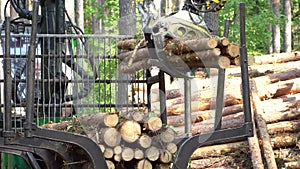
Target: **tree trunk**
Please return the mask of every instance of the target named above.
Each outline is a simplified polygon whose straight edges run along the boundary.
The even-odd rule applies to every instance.
[[[280,53],[280,27],[279,23],[275,23],[277,24],[273,25],[272,31],[273,35],[272,34],[273,52],[276,53]],[[270,0],[272,1],[271,5],[272,3],[272,8],[274,13],[278,20],[279,20],[280,10],[280,1],[278,0]]]
[[[286,21],[284,25],[284,33],[283,37],[284,47],[284,52],[291,52],[292,48],[292,23],[291,6],[291,0],[283,0],[283,13],[286,17]]]
[[[135,35],[136,33],[136,12],[135,1],[133,0],[123,0],[119,1],[119,19],[119,34],[122,35]]]
[[[77,26],[83,31],[84,31],[84,13],[83,8],[84,10],[83,0],[76,0],[75,9],[75,18]]]

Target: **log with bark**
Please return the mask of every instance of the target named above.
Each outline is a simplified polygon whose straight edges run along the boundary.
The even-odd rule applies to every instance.
[[[125,40],[118,41],[117,46],[119,49],[126,50],[134,50],[137,45],[142,41],[144,41],[137,47],[140,48],[145,48],[146,46],[146,41],[145,41],[142,39],[123,39]]]
[[[256,65],[257,64],[268,64],[281,63],[295,61],[300,60],[300,52],[291,52],[289,53],[277,53],[269,55],[259,56],[258,57],[254,57]]]

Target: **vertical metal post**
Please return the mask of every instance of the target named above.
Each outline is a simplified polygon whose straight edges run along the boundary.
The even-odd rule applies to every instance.
[[[250,102],[250,88],[249,81],[248,66],[248,62],[246,45],[246,41],[245,24],[245,3],[240,3],[239,7],[240,9],[240,54],[241,73],[242,77],[242,91],[243,99],[244,113],[245,118],[244,119],[245,123],[249,122],[252,123],[251,107]]]
[[[191,127],[192,127],[191,110],[191,79],[187,78],[184,78],[184,104],[185,108],[184,106],[185,114],[185,132],[186,136],[192,136]]]
[[[224,105],[224,93],[225,73],[225,69],[219,68],[218,71],[218,75],[217,90],[216,107],[215,119],[215,123],[214,126],[215,130],[217,130],[221,129],[222,121],[222,113]],[[230,20],[227,19],[225,22],[224,28],[224,32],[223,36],[226,37],[228,37],[229,32]]]
[[[27,82],[26,89],[26,122],[24,127],[25,131],[25,137],[31,137],[32,135],[32,126],[34,110],[34,95],[35,71],[35,61],[36,47],[36,43],[37,27],[38,15],[39,1],[37,0],[33,0],[33,10],[32,23],[32,27],[29,51],[26,62],[26,84]]]
[[[160,104],[160,108],[161,118],[163,125],[166,125],[167,124],[167,120],[166,103],[166,98],[165,81],[164,72],[160,70],[158,74],[159,78],[159,90]]]
[[[5,20],[5,47],[4,66],[4,86],[5,90],[4,99],[4,117],[4,133],[5,143],[8,143],[10,138],[10,134],[12,134],[12,104],[11,106],[12,95],[11,90],[12,92],[12,82],[11,67],[10,48],[10,17],[6,17]]]

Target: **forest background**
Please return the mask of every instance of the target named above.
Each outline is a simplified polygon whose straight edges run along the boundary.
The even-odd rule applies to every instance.
[[[271,0],[267,1],[263,0],[228,0],[224,8],[217,13],[213,14],[216,19],[207,22],[218,22],[218,35],[222,36],[223,25],[226,19],[231,20],[229,37],[232,41],[239,42],[239,10],[238,6],[240,2],[246,2],[246,32],[248,53],[255,56],[270,53],[274,53],[296,51],[300,50],[300,0]],[[65,0],[67,10],[74,23],[83,29],[86,34],[122,34],[141,35],[141,18],[136,6],[142,1],[140,0],[69,0]],[[162,16],[167,15],[182,8],[184,0],[165,0],[161,1],[155,0],[154,1]],[[1,21],[4,21],[3,11],[6,1],[0,1],[1,6],[0,11]],[[12,9],[10,15],[14,15]],[[27,0],[29,4],[31,0]]]

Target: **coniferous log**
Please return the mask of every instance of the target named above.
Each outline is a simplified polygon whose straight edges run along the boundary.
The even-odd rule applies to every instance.
[[[229,45],[223,48],[221,48],[222,54],[230,57],[233,58],[237,57],[240,53],[239,49],[241,48],[235,43],[230,43]]]
[[[116,114],[114,114],[108,113],[104,115],[103,120],[104,125],[108,127],[114,127],[118,124],[119,120],[119,116]]]
[[[128,120],[126,121],[121,124],[120,131],[121,137],[122,135],[123,140],[129,143],[133,143],[133,142],[137,141],[141,134],[141,128],[140,124],[135,121],[131,120]]]
[[[167,42],[167,43],[164,49],[167,53],[180,54],[196,51],[200,51],[209,50],[217,47],[218,43],[218,39],[214,37],[209,37],[211,38],[194,39],[190,40],[185,40],[173,39]]]
[[[292,120],[290,121],[284,121],[275,123],[267,124],[267,129],[269,134],[283,133],[286,132],[299,132],[300,130],[300,120]]]
[[[101,138],[106,145],[110,147],[114,147],[119,145],[121,141],[121,136],[119,131],[115,128],[103,128],[100,130],[100,134]]]
[[[117,56],[122,62],[128,62],[132,57],[132,62],[135,62],[140,61],[146,59],[148,59],[150,57],[148,51],[148,49],[147,48],[143,48],[138,50],[137,50],[134,56],[133,57],[134,52],[133,51],[129,51],[121,53]]]
[[[274,153],[270,142],[270,138],[269,134],[267,130],[267,126],[264,120],[261,116],[260,114],[257,114],[255,118],[256,123],[257,125],[259,136],[262,142],[262,144],[263,154],[266,160],[268,168],[277,168],[277,165],[275,159]]]
[[[109,160],[106,160],[106,162],[108,169],[115,169],[115,166],[113,162]]]
[[[157,117],[149,117],[145,124],[145,127],[150,131],[156,131],[162,128],[162,122],[161,118]]]
[[[148,150],[147,148],[145,152],[145,156],[148,160],[152,161],[155,161],[159,159],[160,153],[158,148],[154,146],[149,147]]]
[[[153,167],[151,163],[151,162],[146,159],[142,159],[144,160],[140,160],[137,164],[136,169],[152,169]]]
[[[172,160],[172,153],[171,153],[167,150],[164,149],[160,151],[160,155],[159,160],[163,163],[170,163]]]
[[[227,46],[228,46],[230,42],[228,38],[224,37],[220,37],[222,38],[218,38],[218,43],[217,47],[220,48]]]
[[[142,39],[126,39],[119,41],[117,44],[118,49],[127,50],[134,50],[136,46],[140,43],[141,40],[142,42]],[[146,47],[146,43],[145,41],[137,48],[144,48]]]
[[[134,157],[134,150],[133,149],[128,147],[124,147],[122,153],[121,154],[122,160],[127,161],[131,161]]]
[[[138,144],[143,148],[146,149],[150,147],[152,142],[152,138],[148,135],[146,134],[142,134],[138,140]]]
[[[144,158],[144,151],[140,150],[142,149],[136,148],[134,151],[134,158],[138,160],[140,160]]]

